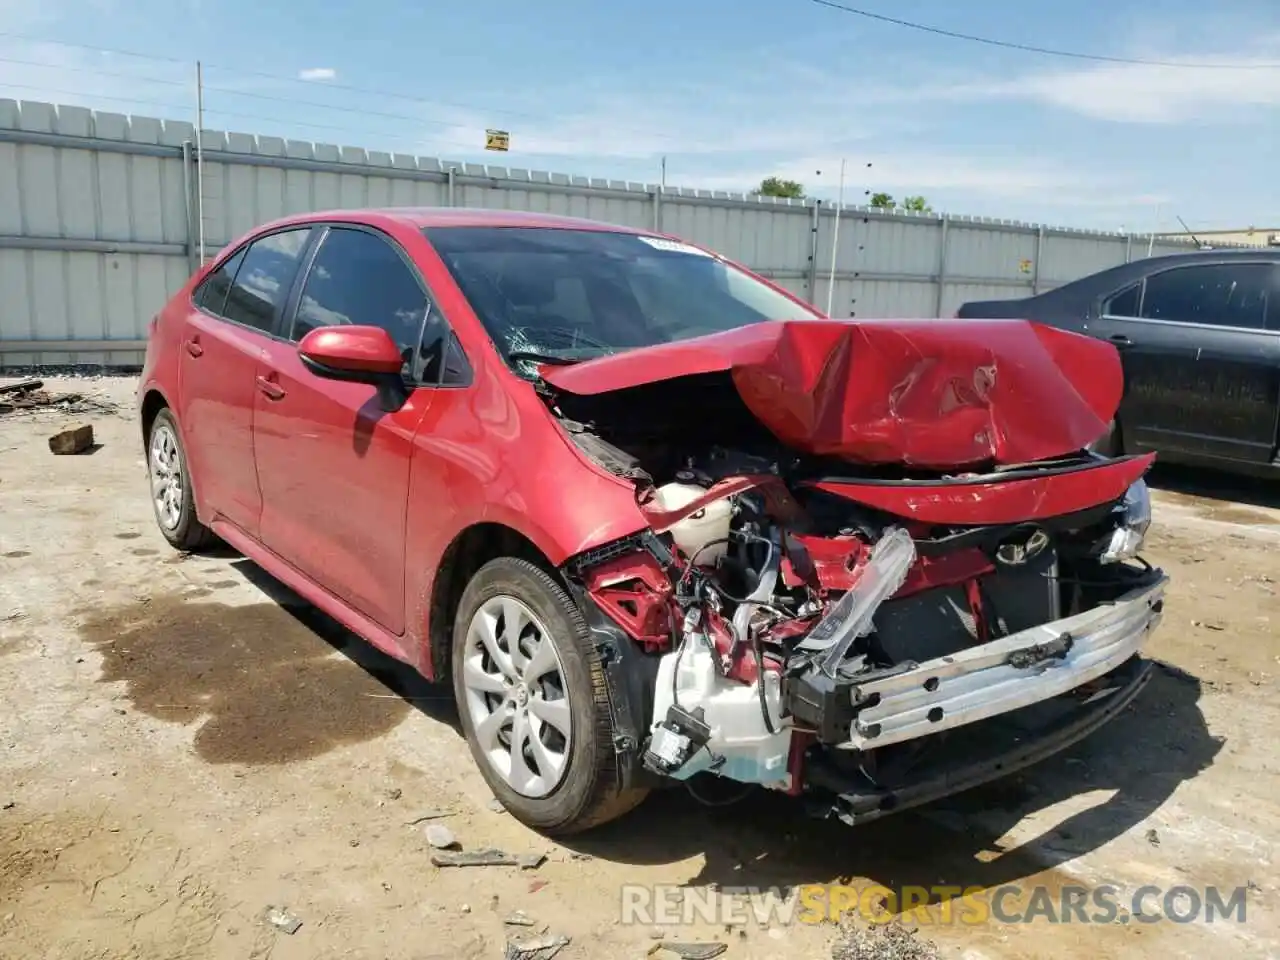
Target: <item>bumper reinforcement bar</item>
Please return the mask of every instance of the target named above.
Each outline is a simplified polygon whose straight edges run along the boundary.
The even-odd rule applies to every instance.
[[[1154,581],[1133,589],[1116,600],[1077,615],[1034,627],[960,652],[926,661],[906,670],[852,686],[855,715],[848,741],[837,745],[842,749],[867,750],[911,740],[980,721],[1058,696],[1117,668],[1136,654],[1150,632],[1161,620],[1167,577],[1156,570]]]

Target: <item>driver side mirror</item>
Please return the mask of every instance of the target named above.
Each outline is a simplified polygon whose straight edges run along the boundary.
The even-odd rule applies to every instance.
[[[371,384],[376,387],[384,410],[393,411],[403,406],[408,396],[402,373],[404,360],[399,349],[385,329],[375,326],[345,325],[319,327],[309,332],[299,341],[297,349],[304,366],[316,376],[327,379]]]

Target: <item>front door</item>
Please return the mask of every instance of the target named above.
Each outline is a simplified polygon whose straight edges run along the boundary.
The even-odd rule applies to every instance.
[[[193,303],[187,315],[180,355],[178,415],[190,468],[200,500],[213,519],[225,519],[252,535],[256,534],[262,503],[254,458],[252,432],[256,377],[271,340],[270,333],[293,278],[309,231],[295,229],[267,236],[241,248],[209,275],[193,293]]]
[[[429,300],[415,270],[389,238],[373,231],[337,225],[325,230],[302,286],[287,335],[269,346],[256,399],[254,432],[257,470],[264,499],[260,537],[265,545],[311,579],[393,634],[403,634],[405,626],[405,533],[409,475],[415,433],[434,391],[414,387],[416,355]],[[296,342],[316,327],[337,324],[375,325],[385,328],[405,353],[409,400],[398,411],[383,410],[373,386],[318,378],[305,368],[297,353]]]
[[[1276,451],[1277,413],[1280,409],[1280,334],[1266,328],[1269,302],[1276,287],[1276,266],[1261,262],[1192,265],[1170,269],[1148,277],[1145,283],[1113,299],[1095,329],[1119,347],[1126,374],[1126,395],[1120,411],[1127,445],[1135,449],[1148,449],[1207,458],[1262,462],[1272,461]]]

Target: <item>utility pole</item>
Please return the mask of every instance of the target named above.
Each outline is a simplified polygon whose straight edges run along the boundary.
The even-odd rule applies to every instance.
[[[204,125],[203,84],[202,79],[202,63],[197,59],[196,66],[196,127],[195,134],[196,156],[196,180],[197,200],[196,207],[198,222],[198,245],[199,263],[202,268],[205,262],[205,220],[203,210],[203,171],[202,132]]]
[[[1155,207],[1155,222],[1150,236],[1147,254],[1148,258],[1152,257],[1155,237],[1160,225],[1161,205],[1157,204]]]
[[[839,231],[842,208],[846,166],[846,160],[842,158],[841,161],[837,202],[835,216],[829,278],[826,314],[829,318],[832,312],[839,237]]]

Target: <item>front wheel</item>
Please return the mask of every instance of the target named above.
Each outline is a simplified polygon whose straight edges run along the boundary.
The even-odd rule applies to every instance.
[[[532,562],[513,558],[499,558],[482,567],[463,591],[453,630],[452,674],[464,735],[489,787],[512,815],[527,825],[551,836],[577,833],[623,815],[643,800],[646,790],[620,790],[604,671],[578,607],[556,580]]]
[[[198,521],[187,461],[176,422],[170,410],[166,408],[159,411],[150,427],[147,443],[147,463],[153,512],[161,532],[171,545],[181,550],[192,551],[209,546],[215,539],[211,531]]]

